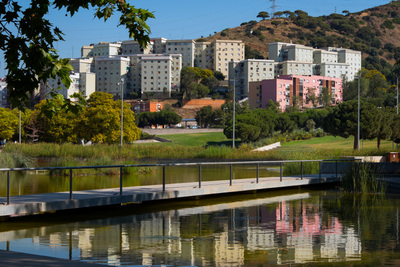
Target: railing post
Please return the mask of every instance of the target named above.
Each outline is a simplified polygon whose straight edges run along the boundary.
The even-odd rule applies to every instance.
[[[120,167],[120,196],[122,196],[123,186],[123,167]]]
[[[10,203],[10,171],[7,171],[7,205],[11,204]]]
[[[259,163],[257,163],[257,167],[256,170],[257,174],[256,179],[256,183],[259,183]]]
[[[338,177],[338,160],[336,160],[336,180]]]
[[[165,166],[163,166],[163,193],[165,190]]]
[[[200,163],[199,166],[199,175],[198,180],[199,186],[197,187],[201,188],[201,173],[202,169]]]
[[[280,182],[282,182],[283,176],[283,164],[284,163],[280,162]]]
[[[233,175],[233,166],[231,163],[230,168],[230,186],[232,186],[232,181],[233,177],[232,179]]]
[[[323,162],[319,161],[319,180],[321,181],[322,178],[321,173],[321,163]]]
[[[72,200],[72,196],[73,182],[73,177],[72,179],[73,175],[73,172],[71,168],[70,171],[70,186],[69,199]]]
[[[303,163],[301,160],[301,180],[303,180]]]

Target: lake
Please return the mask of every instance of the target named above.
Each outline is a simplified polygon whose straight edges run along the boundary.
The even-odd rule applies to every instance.
[[[110,265],[157,266],[263,266],[269,264],[296,264],[371,265],[398,265],[400,261],[399,228],[399,195],[389,195],[383,196],[346,194],[336,190],[313,190],[298,189],[239,195],[208,199],[161,203],[157,205],[132,205],[108,212],[95,212],[87,214],[68,214],[60,216],[41,217],[29,220],[0,223],[0,249]]]

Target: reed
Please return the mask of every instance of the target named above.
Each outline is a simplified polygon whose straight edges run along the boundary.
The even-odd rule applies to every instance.
[[[34,160],[30,157],[24,155],[20,153],[12,152],[5,152],[3,151],[0,155],[0,166],[4,168],[23,168],[34,167]]]
[[[378,172],[376,168],[376,165],[362,162],[363,163],[353,163],[349,170],[344,176],[341,181],[341,186],[344,190],[348,192],[363,193],[379,193],[383,194],[386,190],[386,184],[379,180]]]

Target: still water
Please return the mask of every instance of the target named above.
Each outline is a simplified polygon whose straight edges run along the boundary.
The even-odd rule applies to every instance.
[[[400,261],[399,228],[399,195],[387,195],[383,198],[374,196],[346,194],[334,190],[322,191],[296,190],[271,192],[193,201],[163,203],[156,206],[144,206],[137,205],[127,206],[109,213],[100,212],[90,214],[49,218],[26,222],[12,222],[0,223],[0,249],[110,265],[151,266],[265,266],[269,264],[284,264],[355,265],[398,265]]]
[[[59,175],[50,176],[47,172],[11,172],[10,187],[12,196],[21,195],[47,193],[69,191],[69,172],[67,171],[65,176]],[[86,173],[78,173],[82,170],[74,170],[73,185],[73,190],[85,190],[109,188],[115,188],[119,187],[120,178],[119,175],[119,168],[114,169],[107,169],[115,175],[105,175],[98,170],[92,171],[89,175]],[[158,167],[139,167],[130,169],[131,173],[123,175],[123,186],[132,186],[153,185],[162,184],[162,168]],[[199,178],[199,173],[198,166],[168,166],[166,169],[166,184],[189,182],[197,182]],[[201,176],[202,181],[226,180],[228,185],[230,177],[230,165],[210,165],[202,167]],[[233,179],[256,178],[256,165],[243,165],[241,166],[233,166]],[[259,173],[260,177],[280,176],[279,167],[272,165],[264,165],[259,167]],[[7,177],[5,172],[0,173],[0,197],[7,196]]]

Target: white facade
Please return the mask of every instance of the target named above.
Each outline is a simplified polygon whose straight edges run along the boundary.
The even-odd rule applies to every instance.
[[[196,42],[195,47],[195,54],[194,67],[197,67],[205,69],[210,69],[210,70],[214,69],[213,63],[214,61],[214,53],[213,55],[214,48],[211,42]]]
[[[148,43],[147,47],[144,50],[137,41],[133,40],[126,40],[121,43],[121,51],[122,55],[142,54],[149,54],[153,52],[153,42]]]
[[[229,61],[229,86],[233,88],[233,77],[235,77],[235,91],[243,97],[247,97],[249,90],[249,82],[259,81],[267,79],[273,79],[275,76],[275,69],[277,63],[272,60],[246,59],[248,60],[236,61]]]
[[[127,74],[126,89],[128,93],[132,92],[141,93],[154,91],[152,93],[159,92],[158,85],[162,86],[160,91],[164,93],[164,87],[168,88],[167,89],[169,95],[171,91],[178,91],[180,87],[180,74],[182,67],[182,56],[178,54],[165,55],[161,54],[142,54],[138,55],[133,55],[129,56],[130,62],[129,72]],[[161,66],[160,64],[162,60],[170,60],[171,62],[166,74],[165,66]],[[148,82],[147,74],[153,74],[153,80],[153,85],[150,80]],[[165,75],[169,76],[168,80],[170,83],[165,86]],[[144,74],[146,74],[146,85],[145,83]],[[155,79],[158,82],[154,83]],[[158,90],[155,90],[156,86]]]
[[[175,91],[179,89],[180,85],[180,73],[182,65],[181,55],[175,54],[176,55],[162,56],[150,56],[142,57],[140,61],[141,67],[141,93],[150,93],[167,96],[171,96],[171,91]]]
[[[313,62],[313,48],[302,45],[277,42],[278,43],[269,43],[269,59],[276,61],[276,62],[291,61]]]
[[[219,71],[224,74],[227,79],[229,75],[229,62],[240,61],[244,60],[245,45],[242,41],[234,40],[217,40],[213,43],[214,45],[214,70]]]
[[[166,52],[166,44],[167,40],[168,39],[160,37],[162,38],[152,38],[151,41],[153,44],[153,53],[156,54],[165,54]]]
[[[181,54],[182,56],[182,66],[185,67],[193,67],[194,65],[195,51],[195,41],[193,40],[168,40],[166,43],[166,54]]]
[[[7,90],[7,84],[5,80],[5,79],[2,78],[0,81],[0,107],[5,108],[9,107],[8,106],[7,95],[8,95]]]
[[[91,73],[95,72],[95,68],[94,59],[92,58],[77,58],[75,59],[70,59],[69,63],[70,63],[73,68],[75,73]]]
[[[63,83],[62,83],[60,78],[58,77],[54,79],[48,79],[46,83],[46,84],[41,83],[41,99],[48,99],[52,97],[48,94],[52,91],[55,91],[62,95],[65,99],[69,99],[72,97],[69,97],[75,93],[80,93],[79,87],[80,83],[80,74],[78,73],[74,73],[70,74],[71,83],[68,89]]]
[[[129,58],[120,56],[114,57],[102,57],[96,58],[95,66],[96,76],[96,91],[109,93],[117,98],[121,98],[121,85],[117,84],[121,82],[121,79],[125,79],[130,66],[130,62]],[[127,85],[126,80],[123,84],[124,97],[126,97],[127,93],[126,89]]]
[[[311,75],[315,74],[314,67],[316,65],[310,62],[292,61],[284,61],[286,62],[279,63],[277,68],[278,68],[277,74],[280,75]]]
[[[116,43],[102,42],[98,43],[100,44],[95,44],[93,47],[93,52],[92,52],[94,57],[99,57],[112,56],[119,55],[120,53],[121,43]]]

